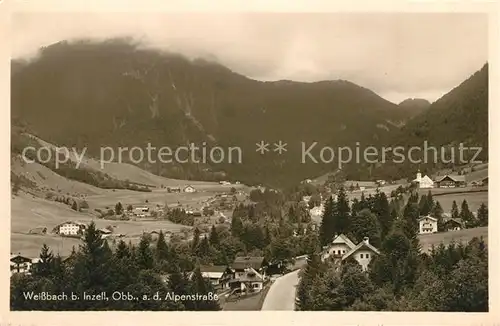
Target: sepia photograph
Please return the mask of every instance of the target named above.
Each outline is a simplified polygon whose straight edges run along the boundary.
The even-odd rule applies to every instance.
[[[305,311],[489,312],[488,182],[489,172],[489,19],[486,13],[446,12],[333,12],[329,13],[233,12],[53,12],[31,11],[11,14],[10,105],[10,311],[289,311],[298,314]]]

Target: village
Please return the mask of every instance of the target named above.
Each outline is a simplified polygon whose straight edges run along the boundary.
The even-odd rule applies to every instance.
[[[232,215],[238,205],[253,205],[252,197],[255,193],[278,192],[264,187],[244,188],[238,183],[238,188],[232,187],[230,182],[224,181],[219,184],[225,186],[227,190],[206,196],[201,200],[187,204],[173,201],[169,204],[162,205],[154,201],[137,204],[119,202],[113,207],[94,208],[94,212],[100,213],[93,219],[101,223],[108,221],[107,226],[98,228],[98,234],[115,248],[119,240],[129,240],[147,237],[154,245],[161,233],[167,241],[193,242],[194,227],[198,232],[197,239],[210,238],[211,228],[216,227],[231,229]],[[263,304],[267,292],[275,280],[290,272],[297,271],[307,265],[308,255],[302,254],[288,259],[268,260],[262,255],[237,256],[234,260],[225,265],[201,264],[199,268],[202,275],[214,288],[220,296],[223,303],[229,307],[234,303],[237,311],[254,297],[258,297],[258,306]],[[435,198],[452,196],[454,205],[463,203],[460,199],[464,194],[478,194],[487,199],[488,178],[487,169],[478,174],[466,175],[447,174],[431,178],[418,172],[411,182],[402,183],[380,180],[374,182],[346,181],[343,186],[353,201],[383,191],[392,199],[403,198],[407,190],[413,188],[423,196],[431,191]],[[425,243],[424,250],[429,250],[451,234],[452,241],[471,240],[463,231],[479,225],[470,226],[454,211],[448,208],[443,210],[440,217],[434,216],[431,212],[418,218],[418,231],[421,243]],[[379,248],[370,243],[369,236],[356,243],[345,234],[336,234],[330,243],[322,247],[321,256],[322,261],[334,262],[335,269],[339,271],[343,262],[349,259],[357,261],[363,271],[367,271],[372,258],[380,254]],[[303,207],[309,217],[309,222],[304,225],[293,223],[292,237],[308,236],[308,232],[317,233],[321,225],[326,203],[330,199],[337,202],[337,194],[331,192],[322,185],[315,185],[313,180],[308,179],[301,182],[306,189],[314,189],[313,193],[304,195],[300,198],[299,207]],[[89,223],[76,220],[70,220],[53,226],[49,225],[30,229],[28,233],[39,236],[71,238],[79,241],[83,239]],[[162,218],[186,226],[178,232],[160,228],[129,234],[120,232],[120,228],[115,225],[117,221],[138,221],[154,223]],[[40,262],[40,257],[27,256],[19,252],[10,256],[11,274],[30,274]],[[201,191],[195,186],[187,185],[183,187],[160,187],[162,192],[171,196],[178,194],[185,196],[193,196]],[[426,245],[426,239],[438,234],[445,235],[431,240]],[[163,281],[168,282],[169,274],[162,274]],[[482,236],[487,236],[487,231],[480,227]],[[63,260],[70,259],[70,255],[62,255]],[[477,213],[471,209],[471,214],[477,219]],[[180,215],[171,212],[183,212]],[[477,205],[471,208],[477,209]]]

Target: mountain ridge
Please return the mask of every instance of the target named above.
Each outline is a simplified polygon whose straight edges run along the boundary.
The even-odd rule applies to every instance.
[[[24,64],[14,61],[12,79],[12,118],[25,123],[29,131],[52,143],[67,146],[88,147],[91,154],[95,154],[101,146],[144,146],[148,141],[156,145],[177,146],[188,143],[207,143],[220,146],[240,145],[245,151],[245,164],[174,164],[170,166],[141,166],[160,175],[176,178],[213,178],[214,172],[218,175],[231,174],[235,179],[256,178],[249,183],[260,183],[266,179],[273,183],[291,183],[313,174],[321,173],[330,168],[299,163],[300,141],[318,141],[332,146],[352,143],[356,139],[367,145],[381,143],[396,126],[388,124],[386,120],[398,122],[407,120],[408,116],[395,105],[367,89],[350,82],[338,81],[279,83],[257,81],[236,73],[226,67],[203,60],[190,60],[180,55],[140,48],[121,39],[102,42],[63,42],[44,48],[36,59]],[[280,157],[264,158],[255,153],[255,143],[262,140],[273,142],[280,140],[289,143],[288,153],[296,156],[284,175],[279,174],[284,163]]]

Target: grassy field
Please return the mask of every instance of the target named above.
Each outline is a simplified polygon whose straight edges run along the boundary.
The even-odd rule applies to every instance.
[[[434,200],[439,201],[442,207],[445,212],[450,212],[451,210],[452,204],[454,200],[457,202],[459,210],[461,204],[463,200],[467,201],[469,208],[472,212],[476,212],[479,207],[482,203],[488,205],[488,192],[472,192],[468,193],[452,193],[444,195],[434,196]]]
[[[470,241],[473,237],[482,237],[487,244],[488,234],[488,227],[480,227],[478,228],[466,229],[462,230],[423,235],[419,235],[420,244],[422,245],[422,250],[426,251],[431,249],[432,245],[437,246],[441,243],[447,245],[453,242],[466,242]]]
[[[128,204],[137,205],[145,204],[147,199],[149,206],[180,203],[185,207],[196,208],[200,207],[203,201],[220,192],[229,191],[230,186],[224,186],[213,183],[200,183],[195,187],[198,191],[194,193],[169,193],[164,189],[159,189],[149,193],[124,190],[106,190],[99,194],[86,196],[90,209],[85,213],[74,211],[67,205],[39,198],[22,192],[11,199],[11,252],[20,252],[25,255],[36,257],[44,242],[62,255],[69,254],[73,245],[77,245],[80,241],[76,239],[64,238],[48,235],[35,235],[29,234],[29,230],[38,227],[47,227],[49,233],[58,224],[71,220],[86,222],[95,221],[99,229],[110,225],[114,226],[114,232],[126,235],[124,241],[137,242],[144,231],[162,230],[177,233],[189,227],[172,223],[166,220],[155,220],[115,221],[98,219],[93,213],[95,208],[105,209],[105,207],[113,208],[117,202],[121,202],[125,208]]]

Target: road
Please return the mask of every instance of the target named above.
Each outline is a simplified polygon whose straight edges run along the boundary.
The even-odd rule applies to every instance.
[[[299,270],[286,274],[276,279],[269,290],[265,299],[261,310],[288,311],[293,311],[295,306],[295,293],[299,280],[298,274]]]

